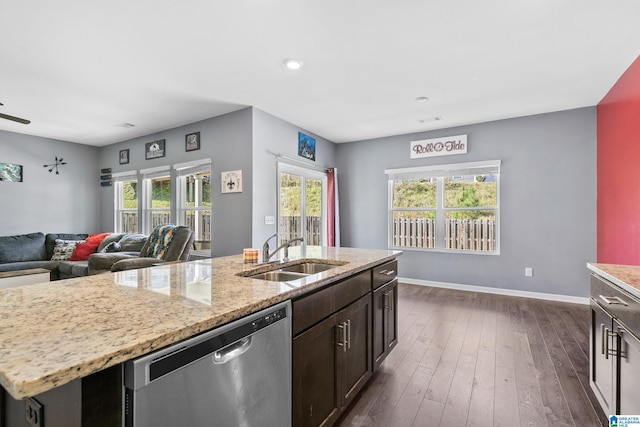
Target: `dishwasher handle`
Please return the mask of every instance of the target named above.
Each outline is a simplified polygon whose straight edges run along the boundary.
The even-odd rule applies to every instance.
[[[222,364],[226,363],[231,360],[238,357],[248,351],[251,346],[252,341],[252,337],[250,336],[238,341],[218,351],[215,351],[213,355],[213,360],[214,364]]]

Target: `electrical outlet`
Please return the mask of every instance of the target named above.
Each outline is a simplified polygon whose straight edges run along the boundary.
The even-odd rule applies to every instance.
[[[27,398],[25,401],[25,418],[28,426],[35,427],[44,427],[44,406],[34,398]]]
[[[526,267],[525,270],[525,276],[528,277],[532,277],[533,275],[533,268],[529,267]]]
[[[265,225],[271,225],[275,224],[275,217],[273,216],[265,216]]]

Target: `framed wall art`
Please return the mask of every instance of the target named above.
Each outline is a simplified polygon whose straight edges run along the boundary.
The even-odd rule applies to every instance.
[[[148,160],[158,158],[165,157],[166,153],[165,148],[165,139],[151,142],[145,144],[145,159]]]
[[[0,181],[13,182],[23,182],[23,166],[16,164],[0,163]]]
[[[316,155],[316,142],[315,138],[313,138],[299,131],[298,136],[298,155],[313,161],[315,161]]]
[[[129,159],[130,151],[129,149],[119,150],[119,164],[127,164],[129,163]]]
[[[242,192],[242,170],[238,170],[234,171],[221,172],[221,189],[222,193],[237,193]]]
[[[196,132],[188,134],[185,137],[185,151],[190,151],[199,150],[200,148],[200,132]]]

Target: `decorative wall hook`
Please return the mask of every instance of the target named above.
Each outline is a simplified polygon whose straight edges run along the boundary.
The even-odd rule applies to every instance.
[[[55,158],[55,163],[51,164],[46,164],[42,167],[49,168],[49,172],[51,173],[55,170],[56,175],[60,174],[59,173],[58,167],[62,165],[66,165],[67,163],[63,161],[63,158],[59,158],[59,160],[57,156]]]

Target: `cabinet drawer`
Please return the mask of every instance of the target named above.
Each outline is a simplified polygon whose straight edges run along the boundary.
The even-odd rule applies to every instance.
[[[332,284],[309,295],[304,296],[299,299],[293,301],[293,332],[294,336],[328,316],[343,308],[367,293],[371,292],[371,270],[367,270],[363,272],[337,283]]]
[[[373,289],[376,289],[392,280],[396,278],[398,269],[397,266],[397,260],[394,260],[378,266],[373,268]]]
[[[640,302],[635,298],[619,287],[596,275],[591,274],[591,296],[594,300],[614,317],[627,326],[633,334],[640,335]]]

